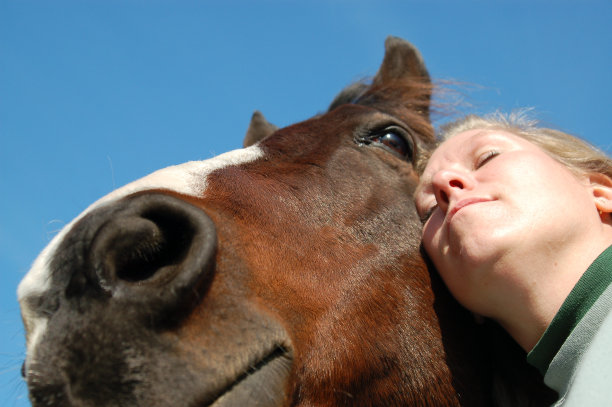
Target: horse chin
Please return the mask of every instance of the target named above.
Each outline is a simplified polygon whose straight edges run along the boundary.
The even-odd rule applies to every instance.
[[[205,403],[201,406],[216,407],[225,407],[245,405],[255,405],[264,407],[283,406],[287,400],[287,387],[293,359],[291,352],[281,345],[275,347],[261,359],[254,363],[248,363],[243,372],[235,378],[233,382],[219,392],[219,396],[211,403]]]

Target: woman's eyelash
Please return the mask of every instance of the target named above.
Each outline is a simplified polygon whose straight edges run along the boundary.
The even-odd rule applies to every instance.
[[[496,150],[491,150],[481,155],[477,163],[476,167],[477,169],[483,166],[484,165],[493,158],[500,154],[500,152]]]
[[[422,216],[421,214],[420,220],[423,225],[427,222],[433,213],[434,211],[438,206],[439,205],[435,205],[428,209]]]

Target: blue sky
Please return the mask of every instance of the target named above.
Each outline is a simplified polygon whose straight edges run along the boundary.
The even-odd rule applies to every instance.
[[[428,0],[400,1],[319,0],[299,1],[168,1],[154,0],[0,1],[0,223],[0,405],[28,406],[27,392],[18,372],[24,355],[23,334],[15,292],[17,284],[52,236],[90,203],[114,189],[159,168],[191,160],[204,159],[240,146],[252,112],[257,108],[279,127],[303,120],[325,109],[335,94],[352,81],[375,74],[383,55],[383,41],[388,34],[404,37],[420,49],[434,80],[464,83],[455,94],[464,100],[462,111],[479,113],[530,106],[545,124],[580,135],[612,154],[612,126],[608,111],[612,89],[612,1],[517,0],[513,1]]]

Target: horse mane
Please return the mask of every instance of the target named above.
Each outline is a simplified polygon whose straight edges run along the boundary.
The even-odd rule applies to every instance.
[[[353,103],[357,102],[360,97],[369,89],[370,85],[366,80],[361,80],[350,84],[340,91],[330,104],[327,110],[328,113],[341,105]]]

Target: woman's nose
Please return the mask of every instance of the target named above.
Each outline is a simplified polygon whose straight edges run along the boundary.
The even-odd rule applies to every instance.
[[[436,200],[439,207],[443,212],[447,211],[449,204],[451,200],[457,200],[456,195],[461,193],[464,189],[470,189],[473,183],[469,174],[455,170],[441,170],[435,174],[432,181]]]

